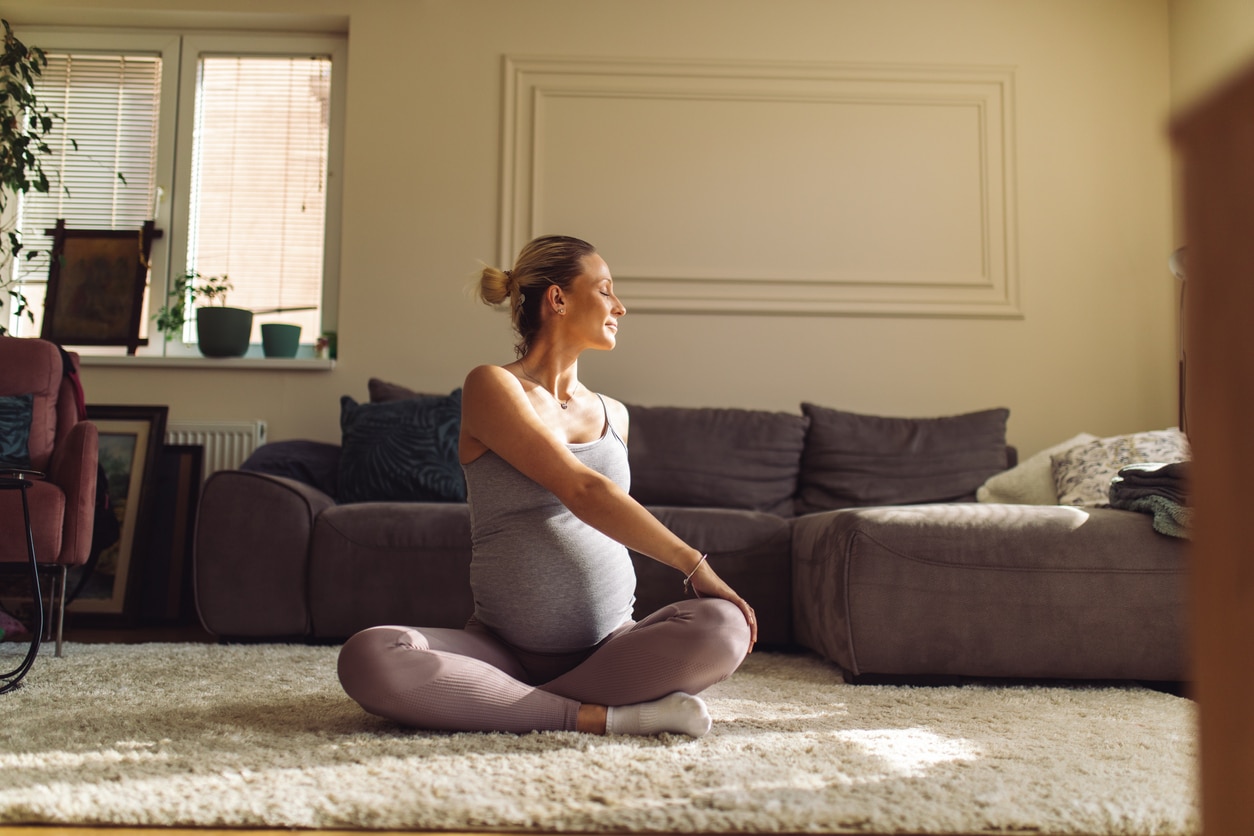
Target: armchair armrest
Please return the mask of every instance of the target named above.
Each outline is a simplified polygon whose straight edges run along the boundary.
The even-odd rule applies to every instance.
[[[50,460],[47,480],[58,487],[65,495],[65,522],[60,553],[53,562],[64,565],[82,565],[89,557],[94,525],[98,456],[98,429],[94,423],[81,420],[72,426],[67,434],[57,445]]]
[[[203,488],[196,525],[194,556],[195,594],[201,623],[214,635],[280,638],[307,636],[311,627],[307,596],[310,543],[315,520],[322,511],[334,505],[334,500],[322,491],[292,479],[253,472],[231,470],[213,473]]]

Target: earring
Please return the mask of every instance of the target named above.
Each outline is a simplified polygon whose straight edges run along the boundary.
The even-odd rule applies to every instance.
[[[559,308],[557,312],[558,312],[559,315],[564,315],[566,311],[567,310],[563,307],[564,308]]]

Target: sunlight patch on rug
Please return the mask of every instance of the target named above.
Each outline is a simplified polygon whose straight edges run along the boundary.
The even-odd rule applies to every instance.
[[[949,739],[923,729],[886,729],[882,730],[853,730],[837,733],[836,738],[860,745],[871,757],[880,759],[888,770],[883,777],[896,776],[923,776],[928,768],[946,762],[965,760],[975,760],[979,755],[978,749],[968,741],[960,739]]]

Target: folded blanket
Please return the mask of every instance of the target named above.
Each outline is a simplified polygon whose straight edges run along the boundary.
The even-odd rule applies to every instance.
[[[1122,467],[1112,481],[1109,494],[1111,507],[1153,514],[1153,528],[1160,533],[1177,537],[1188,537],[1192,514],[1188,502],[1189,461],[1168,463],[1140,463]]]

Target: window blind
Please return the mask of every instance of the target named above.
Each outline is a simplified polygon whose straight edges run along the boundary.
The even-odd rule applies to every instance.
[[[199,61],[193,158],[188,264],[203,275],[229,275],[234,286],[226,302],[232,306],[256,310],[321,306],[330,100],[331,58],[203,55]],[[305,335],[320,333],[320,313],[313,310],[268,318],[301,324]]]
[[[47,141],[53,153],[41,161],[50,183],[49,193],[29,192],[20,198],[18,224],[26,251],[40,251],[39,257],[16,264],[17,276],[40,321],[49,265],[47,255],[52,243],[45,230],[53,228],[58,218],[65,218],[67,227],[85,229],[139,229],[153,214],[162,66],[159,57],[131,54],[63,53],[47,51],[48,64],[35,86],[39,97],[59,118]]]

